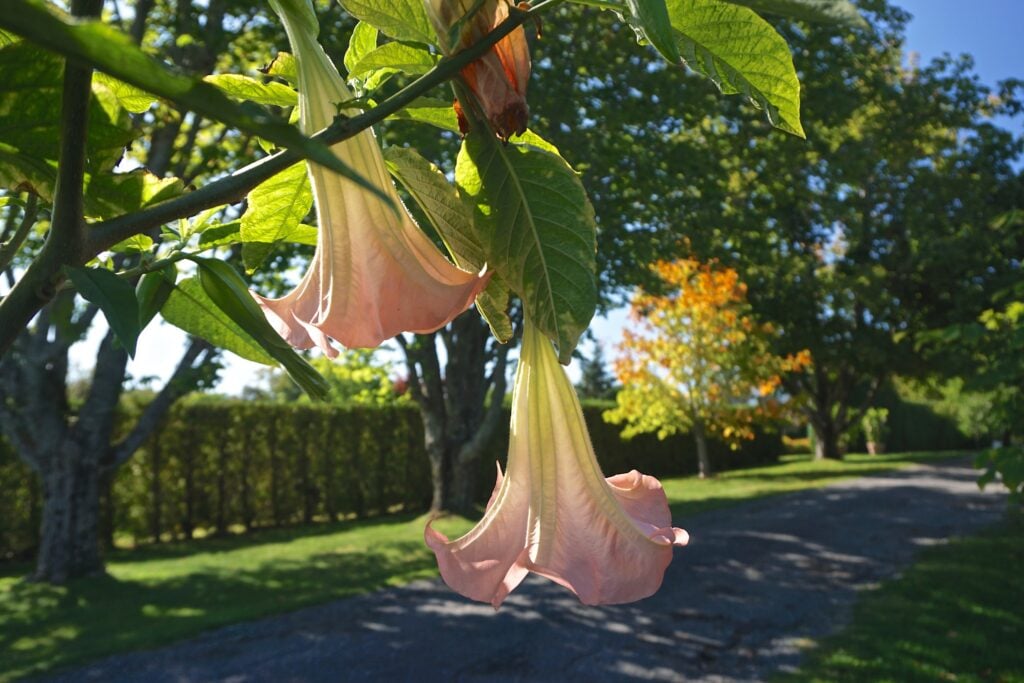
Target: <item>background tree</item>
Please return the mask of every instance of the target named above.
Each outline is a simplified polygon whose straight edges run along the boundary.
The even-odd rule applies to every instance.
[[[170,378],[122,438],[114,438],[115,413],[124,388],[129,354],[112,328],[103,335],[84,401],[75,401],[67,392],[70,347],[83,341],[97,318],[99,307],[65,288],[48,304],[0,361],[0,430],[42,482],[43,508],[40,546],[34,579],[55,583],[102,571],[100,500],[105,485],[157,427],[165,413],[180,395],[214,383],[219,353],[209,342],[191,337]],[[113,82],[79,67],[62,67],[63,60],[22,40],[0,46],[0,68],[7,74],[18,72],[33,86],[28,90],[5,78],[0,94],[11,113],[0,128],[0,142],[67,166],[58,139],[73,148],[75,137],[86,142],[90,188],[83,209],[86,219],[101,220],[177,195],[186,184],[201,183],[253,155],[257,140],[188,110],[142,95],[133,107],[114,97]],[[182,0],[139,0],[130,20],[114,12],[103,17],[186,73],[204,74],[219,70],[254,70],[268,61],[267,44],[284,39],[280,27],[264,20],[265,8],[258,2],[196,4]],[[1,204],[0,263],[9,289],[43,247],[43,239],[55,218],[53,178],[35,172],[22,155],[0,154],[0,181],[9,191]],[[116,248],[111,260],[120,268],[131,269],[152,258],[160,231],[155,229]],[[50,147],[27,147],[19,120],[29,120]],[[65,101],[62,114],[62,82],[76,81],[81,89],[77,102]],[[72,3],[86,16],[99,14],[103,3]],[[335,25],[348,26],[335,3],[325,9]],[[84,119],[68,120],[84,106],[89,112],[88,135],[83,131]],[[142,166],[131,173],[114,174],[123,153],[128,166]],[[344,30],[331,36],[344,41]]]
[[[632,300],[631,317],[638,330],[627,329],[614,367],[623,387],[617,396],[617,407],[603,414],[609,422],[626,424],[622,434],[627,437],[640,433],[656,432],[660,439],[688,429],[696,441],[700,477],[711,476],[712,470],[706,441],[711,435],[730,443],[754,437],[753,426],[760,400],[773,394],[780,385],[783,374],[808,364],[806,353],[784,358],[770,353],[771,327],[755,322],[746,295],[746,286],[739,281],[736,271],[690,260],[656,263],[653,268],[661,280],[663,292],[654,294],[639,290]]]
[[[1017,83],[1010,82],[993,91],[980,84],[967,57],[904,67],[905,12],[881,0],[858,3],[873,28],[850,31],[780,20],[777,25],[790,43],[801,79],[806,142],[768,129],[766,123],[739,100],[726,99],[713,108],[706,101],[716,95],[706,83],[678,73],[673,79],[650,70],[627,49],[629,34],[612,13],[598,14],[593,25],[544,55],[542,81],[571,83],[571,96],[534,98],[534,110],[557,145],[570,151],[598,214],[599,263],[606,302],[614,303],[635,284],[654,287],[646,262],[676,256],[717,259],[746,281],[755,317],[774,326],[773,350],[781,356],[809,348],[814,366],[786,377],[786,391],[804,399],[803,417],[815,428],[819,457],[839,457],[841,437],[870,404],[877,390],[893,373],[925,374],[935,367],[914,349],[913,339],[924,330],[977,319],[994,292],[1021,278],[1022,231],[993,224],[992,218],[1020,204],[1020,138],[992,123],[992,114],[1020,116]],[[609,135],[591,122],[605,119],[621,134]]]
[[[577,393],[582,398],[606,400],[614,399],[616,393],[620,388],[615,377],[610,371],[604,355],[603,345],[599,341],[595,341],[593,345],[594,351],[590,356],[583,356],[580,365],[581,377],[579,382],[576,386]]]

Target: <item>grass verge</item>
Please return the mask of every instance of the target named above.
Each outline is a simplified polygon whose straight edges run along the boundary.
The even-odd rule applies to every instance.
[[[158,646],[210,629],[436,575],[433,555],[422,543],[423,518],[405,515],[299,528],[269,530],[236,537],[207,539],[117,551],[108,555],[108,576],[79,580],[63,588],[21,582],[29,566],[0,566],[0,681],[86,661],[113,653]],[[913,463],[957,455],[953,453],[911,453],[880,456],[850,456],[842,462],[815,462],[806,457],[789,456],[779,465],[727,472],[713,479],[680,478],[663,481],[676,521],[697,513],[732,505],[755,498],[825,485],[842,479],[901,468]],[[438,528],[451,537],[468,529],[473,522],[459,517],[439,521]]]
[[[1024,681],[1024,550],[1024,519],[1019,513],[993,529],[925,552],[905,574],[867,595],[856,605],[850,625],[808,654],[808,660],[798,673],[779,678],[788,683],[811,681],[890,681],[894,682],[939,681],[996,681],[1008,683]]]

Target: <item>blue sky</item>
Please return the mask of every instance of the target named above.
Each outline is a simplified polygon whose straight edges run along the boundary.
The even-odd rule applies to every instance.
[[[907,29],[906,49],[920,53],[922,60],[927,61],[946,52],[954,54],[968,53],[974,56],[977,72],[985,83],[993,85],[998,81],[1009,77],[1024,78],[1024,0],[905,0],[895,2],[914,15]],[[183,349],[184,335],[166,324],[153,324],[144,333],[139,343],[139,354],[130,366],[130,372],[137,377],[148,375],[163,378],[169,376]],[[622,327],[626,318],[624,308],[610,313],[608,317],[595,319],[591,329],[605,347],[606,358],[610,359],[614,354],[613,346],[620,340]],[[227,354],[228,364],[220,389],[234,394],[254,378],[253,373],[261,367]],[[103,325],[95,325],[87,343],[77,345],[73,350],[73,361],[80,372],[86,372],[93,362],[96,346],[105,330]],[[1013,127],[1024,133],[1024,125],[1019,120]],[[591,347],[585,344],[584,353],[591,353]],[[572,367],[569,372],[575,376],[578,372]]]
[[[974,0],[968,3],[961,0],[902,0],[895,3],[911,13],[913,18],[908,27],[906,45],[908,50],[920,52],[923,62],[946,52],[956,55],[966,52],[974,57],[976,71],[985,83],[993,86],[997,81],[1012,77],[1024,80],[1024,0]],[[1024,130],[1024,124],[1018,120],[1012,127],[1018,131]],[[1011,125],[1003,120],[1002,125]]]
[[[968,3],[961,0],[904,0],[895,3],[914,15],[907,32],[907,49],[919,51],[926,60],[948,51],[953,54],[968,53],[974,55],[977,73],[988,83],[1010,77],[1024,78],[1024,0],[974,0]]]

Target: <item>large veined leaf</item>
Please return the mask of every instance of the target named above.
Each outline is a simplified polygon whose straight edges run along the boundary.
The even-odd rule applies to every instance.
[[[240,238],[244,244],[256,243],[263,245],[254,249],[243,249],[243,259],[248,270],[253,270],[259,266],[277,243],[285,238],[309,213],[313,200],[305,162],[295,164],[260,184],[249,193],[247,209],[241,218],[240,227]]]
[[[629,20],[637,34],[639,39],[649,42],[669,63],[678,64],[681,59],[673,34],[672,27],[664,0],[625,0],[630,15]]]
[[[504,145],[488,131],[478,129],[467,136],[459,153],[456,171],[456,181],[461,194],[473,203],[477,230],[489,264],[523,301],[528,317],[558,345],[560,362],[567,365],[580,336],[589,324],[596,307],[595,255],[596,245],[594,214],[579,178],[562,158],[530,145]]]
[[[94,89],[104,88],[110,92],[125,110],[137,114],[146,112],[158,100],[150,94],[142,90],[103,73],[95,73],[93,79]]]
[[[667,0],[667,7],[681,55],[690,67],[709,78],[726,94],[744,94],[754,103],[765,110],[771,123],[782,130],[804,137],[800,116],[800,86],[787,43],[770,24],[750,9],[719,0]]]
[[[257,105],[247,102],[236,103],[211,84],[172,71],[134,45],[128,36],[110,26],[98,21],[74,21],[48,4],[37,0],[6,0],[0,19],[0,28],[9,30],[45,48],[75,61],[92,66],[124,82],[168,100],[205,117],[258,136],[281,147],[299,151],[308,158],[350,179],[389,202],[387,194],[364,179],[333,154],[328,147],[306,137],[297,128]]]
[[[358,19],[378,29],[383,33],[398,40],[429,44],[435,43],[435,33],[426,15],[422,0],[339,0],[345,10]]]
[[[189,333],[248,360],[267,365],[275,365],[274,360],[248,335],[223,312],[216,305],[205,292],[198,278],[192,277],[178,282],[162,306],[160,312],[163,318],[171,324]]]
[[[412,149],[394,146],[384,149],[384,157],[390,171],[421,209],[443,241],[459,267],[474,272],[479,272],[487,262],[486,252],[477,235],[472,213],[439,169]],[[508,287],[499,278],[492,276],[488,286],[476,299],[478,310],[488,323],[497,339],[504,343],[512,337],[513,328],[506,311],[509,297]]]
[[[841,25],[860,28],[866,28],[868,24],[855,6],[848,0],[727,0],[732,3],[746,6],[759,12],[774,14],[800,19],[812,22]]]

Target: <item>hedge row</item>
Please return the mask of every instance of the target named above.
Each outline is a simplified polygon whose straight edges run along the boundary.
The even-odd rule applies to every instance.
[[[160,431],[117,473],[105,500],[108,534],[129,535],[137,539],[189,538],[196,530],[221,531],[283,525],[352,516],[362,517],[397,509],[425,509],[430,502],[431,484],[420,419],[415,407],[345,407],[305,404],[276,404],[204,397],[177,403]],[[636,469],[660,477],[679,476],[696,472],[695,446],[687,435],[660,441],[652,436],[621,440],[618,427],[604,423],[600,413],[611,404],[588,404],[584,410],[598,457],[606,474]],[[0,558],[29,555],[37,540],[39,517],[39,492],[31,474],[9,450],[0,449]],[[778,435],[764,435],[735,452],[712,442],[712,456],[722,469],[772,462],[782,450]],[[478,496],[483,502],[494,483],[494,461],[504,461],[508,436],[507,426],[496,437],[488,455],[478,463]],[[124,422],[133,419],[133,409],[125,409]]]

